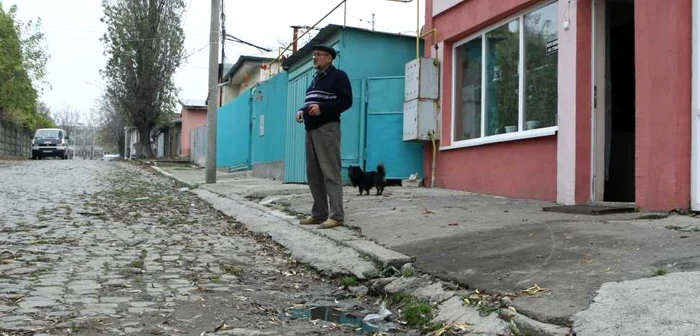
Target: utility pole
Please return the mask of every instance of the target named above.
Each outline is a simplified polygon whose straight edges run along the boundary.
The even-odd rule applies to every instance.
[[[222,99],[223,87],[218,87],[218,82],[225,74],[223,73],[224,69],[224,65],[226,61],[225,49],[226,35],[226,24],[225,5],[224,7],[225,0],[220,0],[221,2],[220,25],[221,23],[221,34],[220,38],[221,42],[221,73],[216,76],[218,76],[217,81],[217,85],[219,96],[217,100],[219,105],[217,106],[223,106]]]
[[[372,17],[372,31],[376,30],[375,29],[375,15],[373,12]]]
[[[216,142],[218,97],[218,57],[219,35],[220,24],[219,19],[219,11],[221,7],[221,0],[211,0],[210,50],[209,69],[209,96],[207,118],[208,125],[207,128],[207,147],[205,165],[205,183],[216,183]]]

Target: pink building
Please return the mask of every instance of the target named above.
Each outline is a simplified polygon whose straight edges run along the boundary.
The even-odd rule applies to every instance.
[[[191,153],[191,130],[195,128],[207,124],[207,106],[205,101],[191,100],[184,100],[180,102],[182,106],[181,117],[182,122],[181,145],[181,155],[184,156],[189,157]]]
[[[700,9],[692,5],[698,0],[558,0],[426,0],[426,32],[435,29],[437,35],[426,35],[426,56],[441,58],[441,133],[436,163],[436,184],[442,187],[504,196],[555,201],[564,204],[580,204],[602,202],[632,202],[645,211],[699,208],[700,197],[691,196],[691,183],[700,180],[700,155],[691,170],[691,154],[700,149],[700,139],[691,135],[691,115],[699,115],[692,122],[700,122],[700,109],[691,110],[691,100],[700,87],[693,85],[693,58],[700,66],[699,56],[693,57],[693,21]],[[425,172],[432,166],[432,147],[427,145],[425,155]]]

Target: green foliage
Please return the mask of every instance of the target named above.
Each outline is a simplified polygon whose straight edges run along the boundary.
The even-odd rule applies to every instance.
[[[403,318],[409,326],[423,326],[429,323],[433,317],[433,308],[428,303],[422,302],[412,302],[404,307],[403,314]]]
[[[48,56],[44,46],[45,38],[40,29],[40,20],[24,24],[16,20],[17,6],[12,6],[6,13],[0,1],[0,121],[31,130],[42,127],[52,127],[53,123],[47,114],[39,110],[38,95],[44,83],[45,69]]]
[[[139,156],[153,156],[149,142],[151,130],[163,120],[163,116],[176,108],[177,92],[173,78],[184,57],[184,35],[181,19],[185,6],[184,0],[102,0],[104,15],[102,20],[107,26],[107,32],[102,39],[108,60],[102,74],[107,82],[107,93],[114,103],[115,110],[120,113],[127,124],[135,126],[140,132]]]

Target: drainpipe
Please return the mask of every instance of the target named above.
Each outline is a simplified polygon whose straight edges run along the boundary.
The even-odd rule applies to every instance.
[[[420,38],[420,26],[419,22],[420,18],[420,1],[416,0],[416,51],[416,59],[420,58],[419,50]]]
[[[692,84],[691,88],[692,92],[691,107],[691,136],[692,140],[691,145],[691,210],[697,211],[700,210],[700,195],[698,194],[700,187],[700,128],[700,33],[700,0],[692,0]]]

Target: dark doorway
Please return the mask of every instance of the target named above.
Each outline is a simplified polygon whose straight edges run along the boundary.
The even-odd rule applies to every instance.
[[[604,201],[617,202],[635,202],[635,53],[634,2],[630,0],[608,0],[607,5],[608,38],[606,45],[607,61],[606,67],[607,79],[606,83],[608,91],[606,105],[606,162]]]

